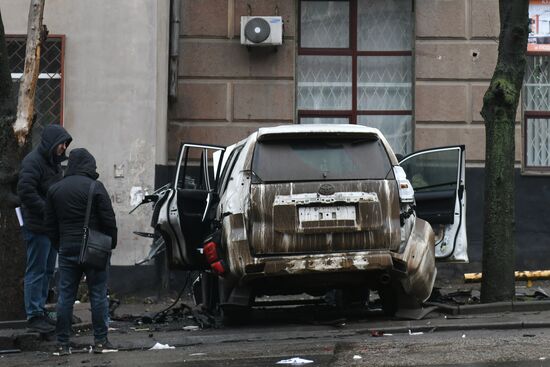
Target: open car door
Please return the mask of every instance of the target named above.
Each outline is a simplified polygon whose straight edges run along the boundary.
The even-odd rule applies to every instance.
[[[462,145],[430,149],[416,152],[402,159],[400,163],[413,187],[415,192],[416,212],[418,217],[430,223],[435,233],[436,243],[435,252],[436,260],[454,262],[468,262],[466,227],[465,157],[465,147]]]
[[[158,227],[167,245],[168,260],[171,266],[188,270],[198,270],[207,267],[202,254],[202,241],[211,229],[213,208],[218,204],[217,190],[217,183],[225,148],[211,145],[182,144],[179,154],[176,169],[176,174],[168,197],[160,210],[158,222]]]

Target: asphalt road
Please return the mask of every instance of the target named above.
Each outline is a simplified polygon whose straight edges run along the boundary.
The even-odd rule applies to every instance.
[[[69,357],[52,356],[51,351],[29,352],[0,356],[0,366],[210,366],[286,366],[277,362],[295,358],[313,361],[302,366],[497,366],[550,366],[550,328],[494,330],[462,330],[440,331],[436,328],[432,331],[420,333],[414,330],[410,332],[388,333],[376,338],[364,326],[371,321],[361,319],[349,319],[328,325],[296,324],[294,320],[284,324],[284,319],[274,323],[260,320],[246,327],[189,331],[177,330],[146,332],[111,332],[111,339],[120,345],[133,346],[131,350],[102,355],[90,354],[79,349]],[[154,351],[145,349],[157,341],[175,346],[175,349]],[[491,314],[482,316],[484,320],[505,320],[510,314]],[[85,333],[74,340],[83,344],[92,340],[91,336]],[[548,317],[550,312],[527,314],[531,317]],[[441,315],[433,315],[425,323],[436,323]],[[379,325],[395,324],[393,320],[376,320]]]
[[[102,355],[90,354],[86,348],[93,340],[90,330],[76,330],[77,334],[71,339],[75,344],[72,356],[60,357],[52,355],[53,341],[41,343],[39,351],[0,355],[0,366],[209,366],[294,366],[280,362],[294,358],[312,362],[295,365],[308,366],[435,366],[486,367],[533,366],[550,367],[550,306],[545,310],[452,315],[435,312],[429,314],[421,320],[406,320],[384,317],[381,311],[362,311],[344,312],[334,307],[310,305],[286,308],[277,307],[258,311],[247,325],[238,327],[210,328],[192,331],[182,329],[189,323],[188,316],[162,324],[138,325],[134,322],[115,322],[109,336],[112,342],[122,348],[120,352]],[[122,311],[133,313],[153,310],[164,305],[135,305]],[[157,342],[176,347],[168,350],[147,350]],[[84,304],[83,314],[90,316]]]

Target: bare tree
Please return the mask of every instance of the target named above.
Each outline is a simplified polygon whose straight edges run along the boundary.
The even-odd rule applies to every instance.
[[[31,127],[34,114],[34,99],[40,56],[40,49],[44,0],[32,0],[30,5],[26,55],[24,76],[20,86],[19,109],[16,102],[16,96],[13,89],[9,67],[4,28],[0,11],[0,268],[2,272],[0,279],[0,289],[2,289],[2,301],[0,301],[0,320],[14,319],[24,317],[23,292],[23,278],[26,259],[26,250],[21,237],[21,233],[14,209],[19,205],[19,200],[15,192],[21,159],[28,151],[29,146],[27,139]],[[19,118],[16,110],[20,111]]]
[[[485,195],[483,253],[483,275],[481,291],[481,302],[488,302],[512,300],[515,294],[515,281],[514,276],[515,258],[514,177],[515,145],[515,118],[524,76],[528,33],[528,16],[529,0],[499,0],[500,30],[497,64],[488,90],[485,95],[481,114],[485,120],[486,143],[485,168]]]

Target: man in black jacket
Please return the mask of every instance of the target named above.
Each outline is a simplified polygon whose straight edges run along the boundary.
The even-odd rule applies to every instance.
[[[48,293],[49,283],[54,271],[57,254],[45,232],[44,223],[44,212],[46,195],[50,186],[62,178],[61,162],[66,159],[65,152],[72,139],[66,130],[58,125],[49,125],[44,128],[41,139],[41,143],[26,156],[22,163],[17,189],[22,206],[24,225],[22,229],[27,249],[27,261],[24,282],[24,299],[28,325],[31,330],[46,333],[54,330],[53,321],[46,316],[44,308]]]
[[[107,340],[108,324],[107,269],[96,269],[79,264],[79,256],[81,248],[85,218],[90,186],[99,176],[96,170],[96,162],[94,158],[86,149],[79,148],[71,151],[65,177],[59,182],[51,186],[47,194],[45,223],[48,235],[53,243],[59,244],[59,293],[57,305],[57,340],[59,344],[57,355],[70,354],[69,341],[73,307],[82,274],[86,275],[90,298],[95,343],[94,352],[116,351]],[[92,203],[89,221],[89,228],[97,230],[112,237],[112,248],[116,248],[117,238],[117,232],[116,221],[110,198],[104,186],[100,181],[96,181],[92,197]]]

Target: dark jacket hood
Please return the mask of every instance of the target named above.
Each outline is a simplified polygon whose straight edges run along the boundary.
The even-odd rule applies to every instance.
[[[54,165],[62,161],[67,159],[66,155],[58,156],[55,155],[55,149],[58,145],[62,143],[67,142],[67,146],[72,141],[72,137],[70,135],[63,127],[58,125],[53,124],[45,127],[42,133],[41,143],[38,148],[42,155],[44,155],[49,162]]]
[[[77,175],[86,176],[91,178],[95,180],[100,176],[96,171],[97,167],[96,165],[96,161],[92,154],[83,148],[76,148],[71,151],[69,155],[67,168],[65,176]]]

